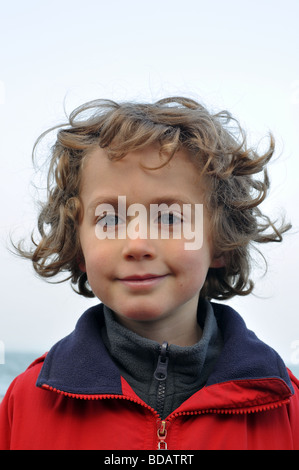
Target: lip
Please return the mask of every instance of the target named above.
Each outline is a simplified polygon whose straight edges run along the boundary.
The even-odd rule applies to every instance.
[[[118,280],[124,285],[133,289],[141,289],[154,287],[164,280],[168,275],[144,274],[142,275],[136,274],[133,275],[124,277],[125,278],[119,278]]]
[[[160,277],[164,277],[163,275],[151,274],[142,274],[144,275],[137,274],[133,274],[135,275],[128,276],[121,279],[122,280],[142,280],[156,278]]]

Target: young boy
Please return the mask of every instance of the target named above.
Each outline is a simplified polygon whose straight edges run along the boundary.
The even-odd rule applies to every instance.
[[[250,249],[252,244],[280,241],[289,225],[275,226],[259,207],[266,195],[269,185],[266,166],[274,151],[274,141],[271,135],[269,150],[262,155],[247,147],[243,131],[229,125],[233,119],[227,111],[213,115],[195,101],[185,98],[168,98],[154,104],[118,103],[100,100],[86,104],[73,112],[66,127],[59,130],[49,163],[48,198],[39,215],[38,225],[40,236],[29,253],[19,247],[22,255],[32,260],[35,269],[41,276],[51,277],[65,270],[81,295],[98,297],[101,303],[87,310],[79,320],[73,333],[63,339],[13,381],[1,405],[0,420],[0,449],[299,449],[299,416],[298,381],[286,368],[278,354],[258,339],[233,309],[210,299],[221,300],[250,293],[254,287],[250,277]]]

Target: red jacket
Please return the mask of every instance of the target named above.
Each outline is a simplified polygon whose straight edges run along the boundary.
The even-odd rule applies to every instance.
[[[229,307],[212,303],[214,311],[223,336],[224,346],[218,362],[205,387],[194,394],[162,422],[157,412],[142,401],[122,377],[101,341],[100,328],[103,320],[102,305],[91,308],[81,317],[73,333],[56,344],[48,354],[38,359],[22,374],[14,380],[0,406],[0,449],[60,449],[151,450],[160,448],[172,450],[221,449],[299,449],[299,381],[288,372],[279,356],[247,329],[241,317]]]

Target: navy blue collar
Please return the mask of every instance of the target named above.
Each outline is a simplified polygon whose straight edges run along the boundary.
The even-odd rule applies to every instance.
[[[99,304],[87,310],[80,318],[77,323],[74,331],[54,345],[46,356],[44,363],[36,384],[38,386],[45,384],[56,389],[70,393],[81,394],[122,394],[121,379],[120,374],[118,369],[110,357],[102,341],[100,331],[104,321],[103,304]]]
[[[46,356],[44,363],[36,384],[38,386],[46,385],[68,393],[97,395],[102,394],[122,394],[122,390],[120,372],[109,355],[103,343],[100,332],[104,321],[103,304],[99,304],[87,310],[79,319],[74,331],[54,345]],[[215,367],[205,386],[233,380],[267,378],[278,378],[284,381],[293,394],[293,389],[285,366],[281,358],[274,350],[258,339],[252,331],[248,330],[241,316],[231,308],[223,304],[211,303],[223,338],[223,348]]]
[[[245,323],[241,316],[232,308],[224,304],[212,303],[212,305],[218,325],[223,336],[223,349],[215,368],[206,385],[210,385],[231,380],[273,378],[278,378],[283,380],[287,385],[293,394],[294,392],[288,372],[283,361],[276,351],[259,339],[252,331],[247,328]]]

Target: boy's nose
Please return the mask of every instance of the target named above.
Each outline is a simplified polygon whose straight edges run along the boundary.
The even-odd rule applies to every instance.
[[[124,246],[122,254],[125,259],[130,260],[154,259],[156,256],[156,252],[153,242],[148,238],[145,239],[137,237],[139,238],[133,239],[127,238]]]

